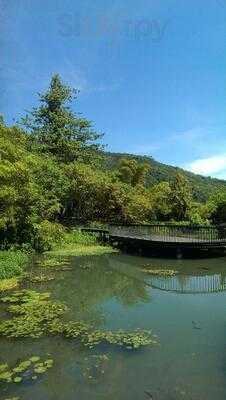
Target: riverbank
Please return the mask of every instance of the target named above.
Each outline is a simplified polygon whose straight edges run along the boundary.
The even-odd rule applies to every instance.
[[[20,279],[23,275],[24,271],[25,270],[29,260],[29,255],[24,252],[17,250],[19,251],[8,250],[10,251],[0,251],[0,293],[8,290],[17,288],[19,284]]]
[[[64,237],[60,244],[53,245],[52,249],[44,254],[47,254],[63,256],[85,256],[108,254],[108,253],[117,252],[117,250],[108,245],[101,243],[97,236],[77,230],[72,230],[72,231],[65,233]]]
[[[118,251],[109,246],[101,243],[96,236],[81,232],[77,230],[75,230],[65,233],[61,243],[52,243],[51,250],[44,252],[45,255],[56,256],[86,256],[107,254]],[[20,250],[4,250],[0,252],[0,291],[16,288],[18,285],[20,278],[23,277],[25,270],[31,256],[27,253]]]

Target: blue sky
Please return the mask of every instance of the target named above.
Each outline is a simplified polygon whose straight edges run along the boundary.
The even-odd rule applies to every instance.
[[[58,72],[66,82],[80,90],[80,95],[73,105],[74,110],[82,113],[94,122],[96,130],[104,132],[108,150],[112,151],[151,155],[157,160],[189,169],[195,172],[226,179],[226,54],[225,49],[226,27],[226,0],[126,0],[122,1],[86,0],[71,1],[67,0],[0,0],[1,6],[0,17],[1,27],[0,108],[9,124],[37,104],[36,93],[45,90],[52,74]]]

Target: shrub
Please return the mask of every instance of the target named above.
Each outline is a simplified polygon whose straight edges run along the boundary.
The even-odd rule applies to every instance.
[[[51,250],[54,246],[55,245],[62,243],[64,238],[65,232],[64,228],[60,224],[51,222],[44,220],[39,224],[35,224],[34,227],[34,241],[33,246],[36,251],[41,252],[47,251]]]
[[[86,232],[82,232],[79,230],[74,229],[74,230],[65,234],[64,237],[63,243],[67,245],[71,245],[75,244],[86,245],[95,244],[97,241],[97,237],[94,235]]]

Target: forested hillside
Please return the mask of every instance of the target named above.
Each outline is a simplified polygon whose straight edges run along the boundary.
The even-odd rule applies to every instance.
[[[0,118],[0,247],[7,248],[14,244],[33,247],[38,250],[46,249],[57,238],[63,237],[65,226],[72,225],[120,223],[118,224],[145,223],[167,221],[180,223],[205,224],[226,221],[226,182],[213,179],[201,177],[173,167],[158,163],[151,158],[124,154],[105,153],[101,143],[102,134],[96,132],[91,121],[72,110],[71,104],[79,93],[63,83],[59,75],[54,75],[46,91],[38,95],[39,101],[38,106],[30,111],[20,122],[13,126],[7,126],[4,122],[4,118]]]
[[[146,186],[149,187],[154,185],[163,181],[173,181],[178,173],[183,174],[188,180],[191,186],[192,191],[195,199],[202,202],[205,201],[218,190],[225,190],[226,186],[226,181],[203,176],[195,174],[177,167],[170,166],[159,162],[153,159],[152,157],[136,155],[124,153],[113,153],[107,152],[105,155],[105,165],[110,169],[117,169],[119,163],[122,159],[126,158],[133,159],[140,163],[148,163],[150,166],[150,170],[146,177]]]

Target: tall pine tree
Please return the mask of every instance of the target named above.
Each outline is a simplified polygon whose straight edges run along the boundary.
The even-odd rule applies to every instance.
[[[44,94],[39,94],[40,106],[32,110],[26,117],[22,119],[22,124],[29,131],[32,142],[40,151],[50,153],[59,159],[64,162],[71,162],[77,160],[89,163],[96,152],[101,150],[101,146],[96,142],[103,136],[92,129],[92,123],[85,118],[75,114],[69,106],[78,93],[78,91],[64,84],[58,74],[52,77],[48,90]]]

